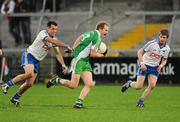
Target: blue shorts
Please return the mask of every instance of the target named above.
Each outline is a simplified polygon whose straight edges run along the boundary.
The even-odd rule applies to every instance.
[[[33,64],[34,66],[34,72],[37,73],[38,73],[39,67],[39,62],[33,55],[29,53],[25,50],[26,51],[23,51],[21,58],[21,65],[22,67],[27,64]]]
[[[159,76],[159,72],[157,70],[158,67],[156,66],[154,67],[146,65],[147,69],[148,70],[143,71],[140,69],[140,65],[138,65],[137,75],[140,76],[145,76],[151,74],[155,75],[157,78]]]

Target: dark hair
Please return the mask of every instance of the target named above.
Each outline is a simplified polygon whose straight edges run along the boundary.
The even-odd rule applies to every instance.
[[[103,29],[105,25],[109,26],[109,24],[105,21],[99,21],[96,26],[96,28],[97,30],[102,29]]]
[[[160,34],[165,35],[166,35],[168,39],[169,36],[169,33],[167,29],[164,29],[160,31]]]
[[[54,21],[50,21],[47,23],[47,27],[51,27],[51,25],[57,26],[57,23]]]

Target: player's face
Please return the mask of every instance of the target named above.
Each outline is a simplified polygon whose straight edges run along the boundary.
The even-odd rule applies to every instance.
[[[109,29],[110,28],[106,25],[105,24],[103,29],[99,29],[100,34],[101,34],[102,39],[103,38],[108,34]]]
[[[57,34],[58,28],[58,26],[52,25],[49,27],[48,26],[48,31],[49,35],[53,36]]]
[[[163,45],[167,42],[167,38],[168,39],[166,35],[164,35],[160,34],[159,37],[159,42],[162,46]]]

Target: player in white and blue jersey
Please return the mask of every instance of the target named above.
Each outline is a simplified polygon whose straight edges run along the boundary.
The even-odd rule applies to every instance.
[[[138,52],[139,67],[137,73],[137,78],[136,82],[130,81],[130,80],[122,86],[122,92],[126,91],[129,87],[133,88],[138,90],[139,89],[143,87],[144,81],[147,75],[148,79],[148,86],[145,90],[142,95],[139,99],[137,103],[137,107],[143,107],[144,105],[144,100],[149,96],[156,85],[156,83],[158,79],[159,73],[161,70],[165,65],[167,61],[168,55],[170,51],[170,48],[167,43],[168,38],[169,34],[168,30],[164,29],[162,30],[161,30],[159,34],[159,38],[154,40],[150,41],[141,48]]]
[[[72,49],[69,46],[58,40],[55,37],[56,34],[58,29],[57,23],[53,21],[49,21],[47,24],[47,29],[45,30],[40,31],[39,33],[32,44],[26,49],[24,50],[22,55],[21,58],[21,65],[23,68],[25,72],[22,74],[18,75],[4,84],[2,86],[2,90],[5,95],[8,91],[8,89],[18,82],[21,81],[25,81],[20,87],[19,89],[11,99],[11,101],[17,108],[20,104],[19,105],[19,100],[23,93],[33,85],[37,75],[39,67],[39,62],[43,60],[45,58],[49,51],[51,47],[54,47],[54,49],[56,56],[57,59],[61,64],[63,68],[63,72],[67,72],[67,68],[65,64],[60,50],[59,47],[62,47],[67,48],[71,53]]]

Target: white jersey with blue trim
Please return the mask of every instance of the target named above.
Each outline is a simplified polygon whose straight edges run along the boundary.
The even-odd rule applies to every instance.
[[[162,58],[166,58],[167,60],[170,51],[170,47],[166,44],[164,47],[160,48],[159,44],[159,40],[157,39],[153,39],[155,40],[150,41],[146,44],[143,46],[143,49],[145,52],[143,56],[143,63],[150,66],[158,66]]]
[[[36,59],[40,61],[44,59],[48,53],[50,49],[53,45],[53,44],[47,41],[46,38],[50,36],[47,31],[48,30],[43,30],[39,32],[39,33],[32,44],[28,47],[27,51],[29,52],[27,53],[31,53]],[[53,38],[55,38],[54,36]]]

